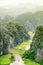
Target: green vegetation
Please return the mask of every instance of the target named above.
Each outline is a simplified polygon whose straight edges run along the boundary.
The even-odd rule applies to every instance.
[[[31,41],[24,42],[21,44],[10,50],[11,54],[12,52],[15,57],[16,54],[20,54],[21,56],[25,53],[26,54],[25,52],[26,50],[27,45],[30,45],[32,41],[30,40]],[[43,61],[39,63],[34,60],[33,60],[28,57],[27,59],[22,57],[23,61],[24,61],[25,65],[43,65]],[[29,55],[27,55],[27,56],[28,56]]]
[[[0,22],[1,23],[0,28],[0,56],[1,54],[0,58],[1,64],[0,62],[1,65],[6,64],[10,64],[11,60],[8,58],[11,58],[11,55],[7,54],[9,53],[9,47],[11,47],[10,52],[13,53],[14,57],[16,54],[20,54],[21,55],[23,59],[25,64],[28,65],[43,65],[43,15],[43,11],[39,11],[34,13],[29,12],[28,14],[28,12],[21,15],[19,15],[15,20],[13,17],[9,16],[5,16],[5,18],[1,19]],[[30,49],[27,51],[26,52],[26,48],[29,44],[30,45]],[[31,33],[26,33],[28,32],[32,32],[30,31],[34,32],[35,29],[35,35]],[[15,40],[12,40],[11,39],[12,43],[11,45],[10,43],[10,37],[11,37],[13,37],[11,38]],[[41,61],[39,63],[35,61],[37,57],[38,61],[39,60]],[[37,56],[37,53],[39,53],[39,56]],[[38,25],[42,25],[42,26],[38,26]],[[31,39],[30,41],[30,37],[31,35]],[[13,22],[8,22],[11,21]],[[41,59],[40,57],[41,55]],[[8,24],[5,24],[6,23]]]
[[[0,65],[9,65],[11,63],[11,59],[10,61],[11,55],[9,54],[1,56],[0,57]]]
[[[34,31],[35,30],[37,26],[43,26],[43,11],[38,11],[34,13],[29,12],[25,13],[22,14],[17,17],[17,21],[21,22],[22,26],[23,24],[24,26],[28,32],[30,31]]]
[[[38,26],[35,33],[34,37],[32,41],[31,47],[33,50],[38,48],[42,49],[40,48],[43,48],[43,26]]]
[[[24,42],[25,41],[25,42],[28,41],[30,39],[30,36],[28,34],[26,30],[22,25],[20,25],[19,23],[13,23],[13,22],[10,22],[4,25],[2,25],[0,26],[0,60],[2,65],[4,64],[9,64],[11,62],[9,58],[10,55],[5,55],[11,53],[9,51],[11,47],[11,44],[10,44],[10,37],[14,38],[14,41],[11,40],[12,41],[12,45],[14,46],[12,48],[15,47],[16,45],[20,45],[21,43],[24,44],[24,43],[21,42]],[[16,54],[16,52],[20,51],[20,49],[17,49],[18,47],[15,48],[15,49],[12,50],[12,52],[14,52],[14,54]],[[21,52],[20,53],[23,53],[24,52],[24,50],[21,50]],[[26,45],[24,45],[25,47]],[[6,59],[6,62],[5,62]],[[27,43],[29,43],[27,42]],[[25,43],[26,44],[26,43]],[[13,57],[13,56],[12,56]]]
[[[43,26],[39,26],[36,28],[36,31],[34,36],[31,45],[30,45],[30,50],[26,51],[24,53],[22,57],[23,57],[24,61],[26,65],[43,65]],[[37,54],[39,54],[38,57]],[[36,58],[36,61],[35,61]],[[40,57],[40,56],[42,56]],[[37,50],[38,50],[38,51]],[[42,51],[42,52],[41,52]],[[36,61],[37,61],[37,62]],[[30,64],[29,64],[30,63]]]
[[[25,65],[40,65],[40,64],[30,59],[23,58]]]
[[[23,58],[24,64],[27,65],[43,65],[43,60],[39,62],[37,62],[34,60]]]
[[[24,41],[26,41],[30,39],[30,37],[27,32],[25,28],[21,25],[19,23],[15,23],[9,22],[7,25],[8,32],[10,36],[14,38],[14,46],[15,46],[23,42]]]
[[[7,31],[6,32],[6,28],[2,27],[0,29],[0,55],[8,54],[9,52],[8,48],[9,44],[9,35]],[[6,53],[6,51],[7,51],[7,52]]]
[[[27,59],[31,59],[34,60],[35,58],[35,51],[30,49],[27,51],[25,51],[22,57]]]
[[[22,43],[21,44],[16,46],[16,47],[11,49],[10,52],[14,54],[13,55],[19,54],[22,55],[25,51],[27,46],[31,44],[31,40],[27,40],[29,41],[26,41]]]
[[[24,41],[26,41],[30,39],[30,37],[24,27],[19,24],[20,23],[14,23],[10,22],[4,25],[1,25],[0,28],[0,43],[1,41],[0,46],[0,55],[5,54],[9,53],[9,45],[11,48],[10,41],[10,37],[14,38],[14,40],[12,44],[13,47],[23,42]],[[3,54],[1,54],[1,53],[2,53]]]

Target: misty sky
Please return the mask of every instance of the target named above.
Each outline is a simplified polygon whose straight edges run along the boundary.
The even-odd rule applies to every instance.
[[[16,16],[25,12],[34,12],[39,10],[43,10],[43,0],[0,0],[0,15],[2,16],[7,15]]]
[[[0,6],[6,6],[14,4],[16,6],[20,5],[21,4],[25,4],[29,3],[36,4],[35,6],[39,5],[40,7],[40,5],[43,6],[43,0],[0,0]]]

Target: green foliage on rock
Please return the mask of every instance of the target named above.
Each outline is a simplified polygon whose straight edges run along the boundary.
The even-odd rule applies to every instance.
[[[23,55],[24,58],[36,59],[36,57],[38,61],[42,60],[43,58],[43,26],[38,26],[36,29],[35,34],[33,38],[32,42],[30,46],[30,50],[26,51]],[[40,58],[40,56],[41,56],[41,57]]]
[[[35,58],[35,51],[30,49],[31,50],[25,51],[25,52],[22,57],[27,59],[31,58],[30,59],[34,60]]]
[[[32,41],[31,48],[35,49],[40,48],[40,49],[43,48],[43,26],[38,26],[35,33],[34,37]]]
[[[30,39],[30,37],[26,31],[26,30],[23,26],[18,23],[14,23],[10,22],[7,24],[7,28],[9,32],[9,35],[14,38],[14,44],[16,45],[24,41],[28,41],[26,40]]]
[[[26,41],[30,39],[30,37],[23,26],[18,23],[8,22],[10,23],[8,23],[4,25],[0,25],[0,54],[5,54],[9,53],[10,40],[10,37],[11,37],[15,40],[13,41],[11,40],[13,43],[12,42],[13,47],[14,47],[24,41]]]
[[[0,49],[1,47],[0,51],[0,55],[6,54],[9,53],[8,48],[10,40],[9,39],[9,35],[7,29],[5,27],[1,27],[0,32]]]

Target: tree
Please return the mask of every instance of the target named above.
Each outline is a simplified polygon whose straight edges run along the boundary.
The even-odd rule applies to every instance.
[[[0,34],[0,55],[6,54],[9,53],[9,46],[10,40],[8,32],[6,28],[4,27],[3,26],[0,30],[1,31]]]
[[[30,37],[26,31],[26,30],[23,26],[18,23],[14,23],[10,22],[7,24],[7,28],[9,32],[9,35],[13,37],[14,39],[14,45],[20,44],[21,42],[26,41],[30,39]]]
[[[34,50],[35,54],[35,58],[38,62],[39,61],[43,59],[43,26],[38,26],[36,29],[36,30],[33,40],[32,39],[31,49]]]
[[[1,56],[3,46],[2,43],[2,34],[0,30],[0,54]]]
[[[3,54],[8,54],[9,52],[9,48],[10,42],[10,38],[8,34],[9,33],[4,33],[3,36]]]
[[[30,50],[26,51],[23,55],[23,57],[33,59],[37,61],[39,61],[43,60],[43,26],[38,26],[36,29],[35,34],[33,38],[32,42],[30,46]]]
[[[34,49],[41,48],[39,49],[43,48],[43,26],[38,26],[36,29],[36,31],[34,37],[32,41],[31,48]]]

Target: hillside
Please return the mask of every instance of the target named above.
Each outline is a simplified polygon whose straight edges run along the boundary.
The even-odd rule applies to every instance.
[[[16,19],[14,17],[7,15],[6,16],[2,18],[0,16],[0,24],[5,24],[9,22],[14,21]]]
[[[27,59],[29,59],[29,58],[36,61],[40,63],[39,61],[43,61],[43,26],[38,26],[36,29],[35,34],[33,38],[32,43],[30,45],[30,49],[23,54],[23,57]]]
[[[23,24],[27,30],[28,32],[29,30],[32,31],[33,29],[33,32],[35,28],[40,25],[43,25],[42,21],[43,23],[43,11],[38,11],[34,13],[29,12],[22,14],[17,17],[17,20]],[[31,25],[31,29],[30,27]]]
[[[29,35],[23,26],[22,26],[18,23],[14,23],[10,22],[4,25],[0,25],[0,56],[2,52],[2,54],[5,54],[9,53],[9,47],[13,47],[12,48],[20,44],[24,41],[26,41],[30,39],[30,36]],[[6,51],[7,51],[7,52],[6,53]]]
[[[34,13],[29,12],[23,13],[20,15],[19,15],[15,18],[11,16],[7,15],[6,16],[2,18],[0,16],[0,24],[4,24],[12,21],[13,22],[17,22],[18,24],[18,22],[24,26],[27,31],[30,31],[34,32],[34,30],[35,30],[37,26],[42,25],[43,25],[42,21],[43,23],[43,11],[38,11]]]

